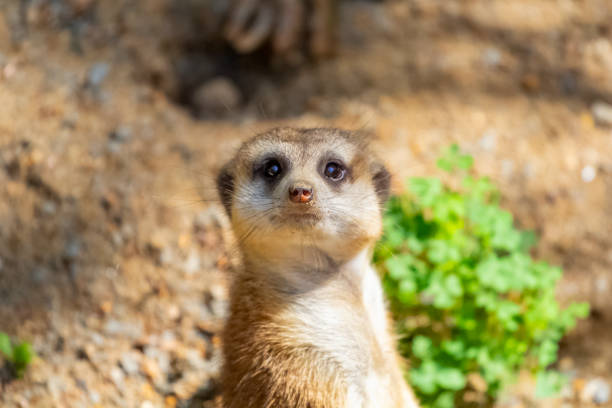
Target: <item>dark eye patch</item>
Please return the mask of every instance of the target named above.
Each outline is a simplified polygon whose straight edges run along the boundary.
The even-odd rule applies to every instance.
[[[346,171],[344,166],[334,161],[329,161],[325,166],[324,172],[324,176],[333,181],[339,182],[345,177]]]
[[[286,174],[290,167],[289,162],[285,157],[279,154],[270,154],[256,161],[253,167],[253,178],[260,177],[270,183],[274,183],[281,179]]]
[[[318,168],[321,175],[326,182],[331,185],[338,185],[351,178],[351,168],[345,164],[344,161],[332,153],[330,152],[323,155],[319,161]]]

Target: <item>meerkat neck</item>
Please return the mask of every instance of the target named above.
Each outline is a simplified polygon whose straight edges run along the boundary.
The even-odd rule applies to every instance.
[[[336,259],[317,248],[311,247],[309,248],[300,248],[300,252],[290,251],[283,253],[272,254],[264,258],[259,254],[251,254],[247,251],[243,255],[244,266],[242,273],[251,280],[257,282],[259,286],[277,293],[282,296],[303,294],[320,288],[332,282],[344,281],[350,282],[352,286],[361,281],[364,273],[370,266],[370,259],[371,249],[367,246],[349,259]]]

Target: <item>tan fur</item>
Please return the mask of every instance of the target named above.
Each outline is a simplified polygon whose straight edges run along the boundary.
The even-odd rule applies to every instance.
[[[260,135],[245,143],[220,174],[219,187],[222,199],[227,209],[242,257],[242,265],[236,272],[230,292],[230,315],[223,336],[225,362],[222,372],[223,399],[225,408],[417,408],[416,403],[402,376],[394,343],[391,339],[379,279],[369,263],[372,246],[381,233],[381,205],[388,191],[388,174],[371,153],[364,138],[335,129],[300,129],[282,128]],[[283,164],[283,176],[273,183],[260,175],[257,164],[268,157],[280,158]],[[324,177],[321,170],[329,160],[340,161],[347,167],[347,178],[340,183],[333,183]],[[313,200],[307,204],[289,203],[287,190],[296,183],[313,187]]]

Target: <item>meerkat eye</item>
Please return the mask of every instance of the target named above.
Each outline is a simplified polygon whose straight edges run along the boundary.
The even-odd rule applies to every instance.
[[[326,164],[324,171],[324,176],[334,181],[340,181],[345,177],[346,171],[343,166],[338,163],[334,162],[330,162]]]
[[[282,173],[282,168],[280,164],[277,160],[273,159],[265,163],[263,170],[263,173],[265,177],[270,178],[275,178]]]

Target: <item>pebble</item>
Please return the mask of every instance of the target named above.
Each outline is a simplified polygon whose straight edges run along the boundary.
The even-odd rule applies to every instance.
[[[484,379],[479,373],[475,372],[476,373],[470,373],[467,378],[468,379],[468,383],[477,391],[481,393],[482,393],[486,392],[488,388],[488,384],[487,383]]]
[[[602,101],[596,101],[592,106],[591,110],[596,123],[601,126],[612,126],[612,105]]]
[[[186,274],[191,275],[195,274],[200,269],[201,265],[200,257],[198,255],[195,251],[192,251],[189,255],[183,266],[183,269]]]
[[[31,275],[32,280],[37,283],[42,283],[48,280],[51,273],[49,269],[47,267],[43,266],[37,266],[32,270]]]
[[[154,382],[156,383],[162,379],[162,372],[159,366],[155,360],[149,358],[145,358],[142,362],[141,367],[142,372]]]
[[[482,56],[482,59],[485,65],[490,68],[494,68],[500,65],[502,56],[500,51],[496,48],[492,47],[488,47],[490,48],[485,49]]]
[[[602,294],[607,293],[610,289],[610,284],[608,278],[604,276],[599,276],[595,281],[595,288],[597,292]]]
[[[99,393],[95,391],[91,390],[88,391],[90,392],[88,392],[90,400],[94,405],[100,403],[101,399],[101,397]]]
[[[99,62],[94,64],[87,74],[87,83],[92,87],[96,88],[100,86],[106,78],[110,70],[110,64],[103,62]]]
[[[581,173],[581,177],[584,182],[589,183],[593,181],[595,179],[596,175],[596,169],[591,165],[587,165],[582,169]]]
[[[110,132],[109,136],[111,140],[122,143],[127,141],[131,138],[132,134],[132,129],[128,126],[122,125],[117,128],[111,132]]]
[[[136,321],[128,322],[124,322],[113,319],[107,321],[104,327],[104,331],[109,335],[118,336],[123,336],[135,339],[142,337],[143,328],[142,326],[142,322]]]
[[[600,378],[596,378],[589,381],[585,386],[580,395],[582,402],[593,402],[600,405],[606,403],[610,400],[610,396],[611,392],[610,385],[604,380]]]
[[[76,239],[70,239],[65,245],[64,251],[64,255],[68,258],[71,259],[77,258],[81,251],[81,246],[82,246],[80,241]]]
[[[125,376],[124,373],[119,367],[116,366],[111,369],[110,373],[110,377],[113,383],[119,388],[123,388]]]
[[[495,150],[497,143],[497,132],[493,129],[487,129],[483,134],[483,135],[479,141],[479,144],[482,149],[489,152]]]
[[[503,159],[501,162],[501,172],[503,176],[503,177],[508,178],[512,176],[513,175],[515,166],[513,161],[509,159]]]
[[[195,91],[192,101],[199,115],[207,115],[225,113],[229,112],[238,108],[242,100],[242,96],[240,91],[232,81],[224,77],[218,77],[210,80],[202,85]]]
[[[139,364],[140,356],[138,352],[132,351],[127,352],[123,353],[120,359],[121,368],[122,367],[126,374],[131,375],[136,375],[139,371]]]
[[[168,372],[170,369],[170,359],[168,353],[158,348],[152,347],[147,347],[145,350],[145,354],[148,359],[155,361],[160,371],[164,372]]]
[[[53,201],[47,200],[46,199],[43,203],[41,208],[43,213],[47,215],[51,215],[55,214],[56,210],[56,205]]]

